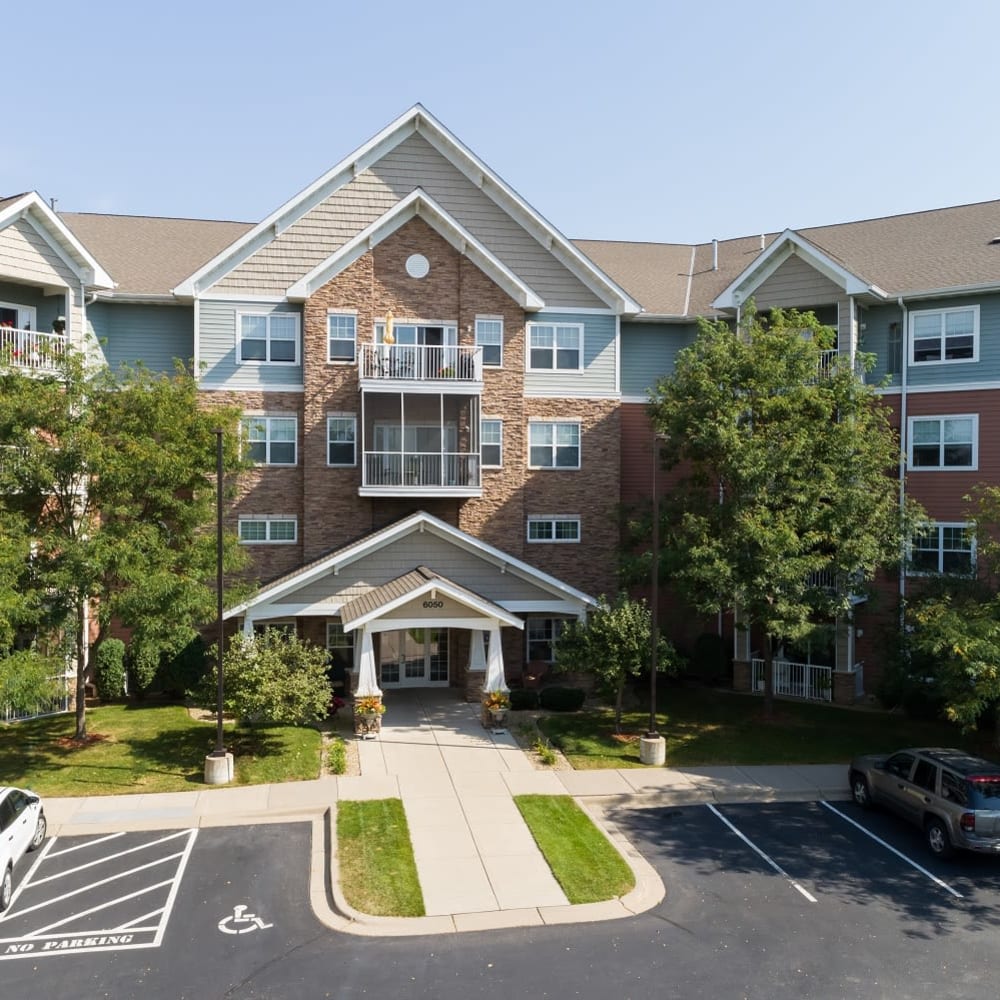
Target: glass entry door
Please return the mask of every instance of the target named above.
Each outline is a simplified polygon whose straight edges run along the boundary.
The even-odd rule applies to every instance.
[[[445,686],[448,682],[448,629],[414,629],[386,631],[380,633],[380,687],[407,687]]]

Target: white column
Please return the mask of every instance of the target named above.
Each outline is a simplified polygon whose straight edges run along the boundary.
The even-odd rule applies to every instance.
[[[354,693],[359,696],[366,696],[370,695],[381,696],[382,692],[377,683],[377,674],[371,633],[366,625],[361,627],[361,649],[358,682]]]
[[[505,676],[503,656],[501,643],[499,622],[494,622],[489,629],[489,647],[486,668],[486,681],[484,687],[484,692],[501,691],[505,692],[509,690],[505,682]]]
[[[468,669],[472,672],[482,672],[486,670],[486,655],[482,629],[472,629],[469,656]]]

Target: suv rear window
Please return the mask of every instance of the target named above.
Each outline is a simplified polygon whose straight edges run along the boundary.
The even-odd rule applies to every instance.
[[[992,775],[975,775],[968,778],[971,802],[974,808],[994,810],[1000,810],[1000,774]]]

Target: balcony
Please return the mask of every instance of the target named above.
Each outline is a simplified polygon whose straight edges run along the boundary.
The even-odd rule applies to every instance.
[[[819,356],[817,380],[830,377],[839,367],[849,365],[849,355],[836,349],[821,351]],[[865,366],[859,359],[855,357],[854,373],[863,383],[865,379]]]
[[[6,365],[31,371],[57,371],[66,353],[67,337],[63,335],[16,328],[8,326],[0,326],[0,364]]]
[[[359,494],[363,496],[412,496],[416,495],[473,497],[481,495],[480,456],[478,452],[364,451],[363,456],[363,479]]]
[[[416,390],[480,392],[483,380],[481,347],[467,346],[361,344],[359,350],[359,376],[362,389],[376,387],[383,391],[391,386],[406,391]]]

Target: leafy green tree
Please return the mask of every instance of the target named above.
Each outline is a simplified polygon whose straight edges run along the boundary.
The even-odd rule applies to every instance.
[[[272,723],[303,725],[318,721],[327,715],[332,697],[332,690],[327,673],[327,650],[276,629],[267,629],[262,634],[247,638],[238,633],[231,639],[223,655],[224,711],[251,724]],[[216,708],[216,690],[213,677],[207,675],[199,699],[206,708]]]
[[[172,374],[156,374],[142,368],[94,369],[83,354],[70,351],[57,372],[28,374],[9,367],[0,369],[0,454],[0,513],[21,519],[32,542],[30,589],[39,596],[37,627],[74,636],[76,666],[76,737],[86,736],[85,680],[89,615],[95,616],[97,648],[116,622],[132,631],[133,640],[163,650],[183,648],[201,624],[215,619],[215,547],[214,522],[216,427],[224,429],[226,471],[239,470],[236,407],[200,407],[196,381],[179,366]],[[225,564],[231,571],[244,563],[234,534],[226,533]]]
[[[32,713],[54,702],[61,695],[55,677],[62,672],[62,667],[57,661],[34,650],[17,650],[0,656],[0,708],[7,708],[19,713]]]
[[[599,690],[615,699],[615,730],[620,734],[624,687],[628,678],[637,676],[651,665],[652,616],[646,601],[632,599],[621,593],[612,604],[603,595],[586,620],[567,622],[555,647],[555,665],[557,670],[590,673],[596,678]],[[661,635],[658,639],[658,671],[671,672],[676,669],[677,659],[674,649]]]
[[[860,592],[879,567],[897,562],[907,529],[900,511],[897,483],[891,477],[899,462],[898,442],[872,386],[866,385],[843,357],[830,361],[822,352],[833,345],[833,333],[808,313],[773,311],[766,321],[750,305],[744,312],[736,333],[723,322],[702,322],[695,344],[679,353],[673,374],[662,378],[651,394],[650,411],[654,428],[664,439],[661,456],[667,468],[677,470],[678,482],[664,508],[667,522],[662,567],[687,600],[701,612],[736,609],[739,621],[765,635],[765,712],[773,709],[773,652],[778,639],[802,639],[817,618],[850,611],[850,592]],[[836,591],[822,585],[825,580],[839,581]]]

